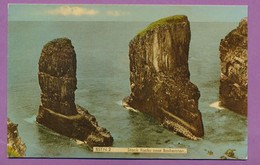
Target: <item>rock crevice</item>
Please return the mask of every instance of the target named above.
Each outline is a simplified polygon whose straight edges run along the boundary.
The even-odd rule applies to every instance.
[[[190,81],[190,74],[188,66],[188,60],[189,46],[191,35],[189,22],[186,16],[179,15],[181,16],[176,16],[165,18],[153,23],[144,30],[139,33],[134,39],[130,41],[129,48],[130,70],[130,82],[131,94],[125,101],[125,105],[141,111],[147,113],[161,122],[163,126],[170,130],[174,131],[192,139],[196,139],[203,136],[204,134],[201,114],[198,109],[198,100],[200,96],[200,93],[196,85],[192,84]]]

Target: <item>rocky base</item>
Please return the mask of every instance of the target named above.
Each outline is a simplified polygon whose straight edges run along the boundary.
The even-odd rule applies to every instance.
[[[219,98],[221,102],[221,106],[228,108],[230,110],[242,115],[247,116],[247,96],[248,98],[247,91],[248,82],[247,73],[247,60],[248,62],[247,53],[247,38],[248,40],[247,33],[247,17],[240,22],[238,27],[232,31],[223,39],[221,41],[219,51],[220,49],[221,71],[220,83],[219,92]]]
[[[10,150],[11,153],[14,153],[12,154],[16,156],[15,157],[25,157],[26,147],[24,143],[22,142],[20,136],[19,138],[18,129],[17,131],[18,124],[13,124],[8,118],[7,123],[7,145]],[[10,156],[13,157],[14,157],[14,156]]]
[[[113,138],[110,134],[105,128],[99,127],[95,117],[90,114],[86,110],[79,106],[76,106],[76,107],[78,114],[69,116],[63,115],[55,112],[49,109],[43,108],[45,107],[40,106],[39,109],[39,113],[37,117],[37,122],[41,124],[62,135],[75,139],[82,141],[86,144],[91,147],[100,146],[111,146],[113,143]]]
[[[132,92],[130,96],[124,101],[125,107],[131,107],[147,114],[153,117],[159,121],[164,127],[173,132],[176,132],[181,135],[191,139],[196,140],[204,135],[204,131],[203,126],[201,113],[197,110],[198,106],[198,100],[200,96],[198,89],[195,85],[188,81],[184,82],[183,81],[179,82],[172,79],[168,77],[155,75],[156,79],[147,80],[144,84],[148,84],[140,91],[136,91]]]
[[[186,115],[184,121],[179,114],[177,117],[177,115],[169,112],[162,107],[157,109],[153,107],[154,105],[152,102],[146,103],[143,106],[142,102],[136,102],[130,97],[128,97],[122,101],[122,105],[127,109],[133,110],[137,110],[145,113],[153,117],[159,121],[162,125],[162,126],[170,131],[177,133],[177,134],[188,138],[193,140],[197,140],[203,136],[204,134],[201,114],[199,113],[191,113],[188,111],[182,111],[182,115]],[[185,120],[189,119],[188,122]]]

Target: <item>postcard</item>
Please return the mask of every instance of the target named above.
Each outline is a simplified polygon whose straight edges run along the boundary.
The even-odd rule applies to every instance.
[[[7,138],[6,147],[8,160],[37,159],[117,159],[139,160],[146,159],[172,160],[181,159],[231,161],[248,161],[248,112],[249,106],[248,101],[248,59],[250,55],[248,49],[248,5],[184,5],[170,4],[164,5],[152,4],[31,4],[8,3],[7,80]]]

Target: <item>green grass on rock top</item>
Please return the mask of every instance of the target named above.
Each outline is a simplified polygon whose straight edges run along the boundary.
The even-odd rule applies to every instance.
[[[144,36],[147,32],[152,30],[160,26],[161,25],[165,25],[176,24],[181,23],[185,21],[187,21],[187,16],[183,15],[174,15],[176,16],[172,16],[164,18],[163,18],[157,21],[152,23],[145,29],[139,32],[135,37],[135,38]]]

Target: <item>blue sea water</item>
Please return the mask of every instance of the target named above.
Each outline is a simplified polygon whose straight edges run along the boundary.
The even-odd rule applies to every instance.
[[[130,94],[129,83],[129,70],[128,43],[138,32],[148,26],[150,22],[24,22],[10,22],[8,24],[8,116],[12,122],[19,124],[18,129],[21,139],[27,145],[26,157],[33,157],[89,158],[156,158],[179,159],[218,159],[229,149],[236,149],[235,156],[241,159],[247,158],[247,118],[236,114],[225,109],[217,109],[214,103],[218,101],[218,91],[220,71],[220,64],[218,51],[220,40],[239,24],[237,23],[212,23],[208,22],[198,23],[191,23],[191,38],[189,58],[189,67],[191,75],[191,81],[198,86],[201,94],[199,105],[203,120],[205,135],[202,139],[195,141],[179,136],[165,129],[154,119],[142,113],[127,110],[121,106],[121,100]],[[113,147],[120,147],[187,148],[188,154],[164,154],[94,153],[85,145],[53,132],[35,122],[40,102],[40,90],[37,78],[38,62],[43,45],[54,38],[66,37],[72,40],[77,56],[77,77],[78,81],[76,95],[76,103],[85,108],[95,116],[100,126],[107,128],[114,138]],[[212,150],[213,156],[207,153]]]

